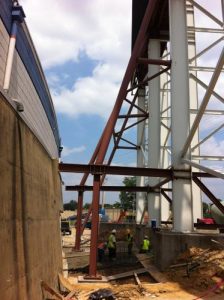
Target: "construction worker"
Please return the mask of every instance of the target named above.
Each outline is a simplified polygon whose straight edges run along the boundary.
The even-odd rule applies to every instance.
[[[151,244],[150,245],[149,237],[146,235],[145,235],[141,246],[140,253],[145,253],[149,252]]]
[[[111,232],[111,234],[109,236],[107,245],[109,253],[109,258],[110,260],[114,260],[116,257],[116,231],[114,228]]]
[[[101,262],[102,262],[103,258],[104,260],[105,251],[107,247],[107,243],[103,242],[100,242],[98,245],[98,261]]]
[[[127,238],[126,236],[128,251],[128,255],[131,255],[133,244],[133,236],[130,231],[130,229],[127,229]]]

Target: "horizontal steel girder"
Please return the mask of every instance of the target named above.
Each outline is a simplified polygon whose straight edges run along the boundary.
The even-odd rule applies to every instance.
[[[157,177],[166,177],[171,178],[172,176],[172,170],[168,169],[145,168],[129,167],[114,166],[102,165],[92,165],[78,164],[60,163],[59,166],[59,170],[60,172],[81,173],[100,174],[123,175],[138,176]]]
[[[149,192],[160,193],[160,189],[154,189],[148,186],[109,186],[101,186],[100,189],[102,191],[106,191],[115,192],[120,191],[137,192]],[[68,191],[91,191],[93,190],[93,186],[86,186],[88,185],[83,186],[77,185],[73,185],[75,186],[66,186],[65,190]]]

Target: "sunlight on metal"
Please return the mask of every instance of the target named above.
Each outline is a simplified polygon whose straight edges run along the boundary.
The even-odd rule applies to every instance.
[[[205,48],[194,56],[193,58],[189,59],[189,63],[191,63],[201,56],[208,51],[214,47],[218,44],[223,40],[224,40],[224,37],[223,36],[217,40],[207,47]]]
[[[215,22],[220,26],[222,27],[223,26],[223,22],[218,19],[213,15],[206,10],[205,8],[200,5],[195,1],[191,0],[187,0],[191,3],[202,12]]]
[[[213,131],[202,140],[196,145],[193,147],[191,149],[192,152],[202,144],[216,133],[221,129],[224,127],[224,124],[222,124],[222,125],[218,127],[218,128]]]
[[[194,79],[197,83],[203,87],[203,88],[208,89],[208,85],[207,85],[202,81],[194,75],[191,73],[190,74],[190,78]],[[212,91],[212,95],[214,96],[223,103],[224,103],[224,98],[219,95],[219,94],[214,91]]]
[[[182,162],[194,167],[198,169],[208,173],[218,178],[224,179],[224,174],[218,172],[206,167],[201,165],[197,163],[195,163],[191,161],[186,159],[182,159]]]
[[[215,72],[214,72],[209,84],[206,92],[201,104],[197,115],[196,116],[193,124],[189,134],[186,140],[186,142],[183,148],[181,157],[184,157],[187,152],[188,149],[195,133],[198,128],[200,122],[202,118],[204,112],[212,94],[212,90],[213,91],[221,72],[222,72],[222,68],[224,64],[224,49],[223,49],[217,64]]]
[[[217,161],[224,161],[224,156],[217,156],[201,155],[192,155],[192,159],[195,160],[202,160]]]

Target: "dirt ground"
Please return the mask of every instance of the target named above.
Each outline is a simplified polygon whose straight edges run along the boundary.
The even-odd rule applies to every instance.
[[[86,229],[82,239],[84,251],[78,254],[79,269],[72,268],[68,273],[68,280],[72,286],[77,291],[76,298],[70,298],[72,299],[87,300],[92,293],[100,289],[110,289],[117,300],[126,299],[181,299],[185,300],[208,299],[219,300],[224,299],[224,247],[220,247],[220,250],[215,250],[195,248],[191,248],[187,251],[177,258],[176,262],[165,272],[162,273],[167,279],[165,283],[156,283],[153,279],[147,272],[143,274],[139,274],[140,286],[137,284],[134,276],[108,282],[109,283],[78,283],[77,276],[88,273],[88,262],[89,242],[85,243],[90,239],[90,230]],[[118,254],[115,262],[110,263],[106,254],[103,263],[97,265],[99,274],[107,276],[122,273],[128,271],[133,271],[143,267],[133,254],[130,258],[125,251]],[[72,247],[74,244],[74,229],[72,236],[64,236],[63,240],[65,256],[73,256]],[[152,261],[152,257],[149,256],[147,259]]]

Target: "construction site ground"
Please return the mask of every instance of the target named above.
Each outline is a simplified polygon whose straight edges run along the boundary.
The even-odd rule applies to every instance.
[[[75,298],[80,300],[89,299],[90,295],[100,289],[110,289],[117,299],[151,299],[155,298],[160,299],[210,299],[219,300],[224,299],[224,247],[220,244],[220,249],[216,250],[210,249],[191,248],[179,256],[173,264],[166,271],[162,273],[157,270],[153,264],[153,254],[138,254],[138,250],[135,247],[134,252],[130,257],[127,253],[125,245],[125,241],[118,241],[118,251],[116,261],[110,262],[106,251],[103,263],[97,263],[98,274],[108,277],[126,272],[130,272],[129,276],[118,279],[115,279],[105,283],[99,282],[87,282],[82,283],[78,282],[78,276],[88,274],[88,268],[91,230],[85,229],[82,239],[82,252],[76,252],[73,250],[75,238],[75,230],[73,227],[71,236],[63,236],[64,277],[67,277],[66,282],[70,284],[66,291],[76,290]],[[145,272],[141,270],[145,267]],[[139,274],[133,275],[139,272]]]

